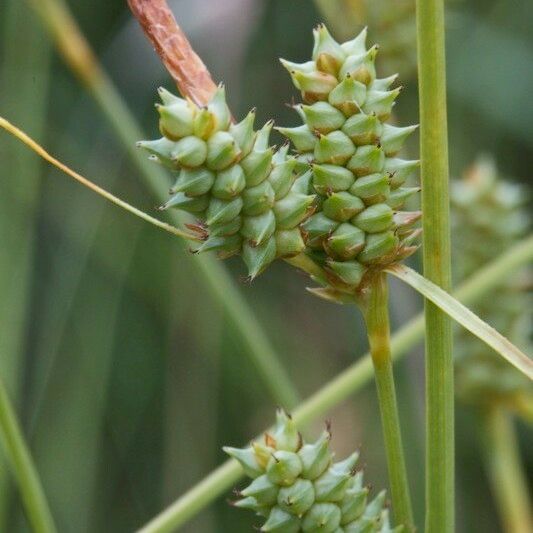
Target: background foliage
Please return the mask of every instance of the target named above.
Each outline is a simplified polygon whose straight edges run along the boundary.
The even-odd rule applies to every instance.
[[[22,419],[61,532],[132,531],[223,460],[222,444],[241,445],[272,419],[273,404],[224,317],[201,285],[183,244],[108,205],[42,163],[14,141],[2,135],[0,194],[0,368]],[[452,1],[448,18],[448,64],[451,170],[456,175],[482,151],[493,153],[502,172],[524,182],[531,180],[533,119],[528,92],[533,85],[530,6],[526,0],[509,3],[499,0]],[[147,211],[153,208],[136,170],[131,167],[98,109],[55,54],[40,24],[21,0],[0,0],[0,113],[22,127],[70,165]],[[295,94],[277,56],[304,61],[311,49],[310,28],[322,19],[313,2],[301,0],[177,0],[171,3],[177,18],[217,80],[225,80],[231,108],[238,117],[257,105],[259,120],[274,117],[279,124],[297,124],[297,117],[283,105]],[[281,262],[250,285],[239,281],[244,273],[239,260],[226,262],[246,299],[251,302],[304,397],[366,350],[361,318],[352,310],[317,300],[303,291],[307,281]],[[155,87],[172,84],[122,0],[69,0],[69,5],[104,65],[151,138],[156,134]],[[475,412],[457,406],[458,531],[498,531],[475,436]],[[370,386],[332,413],[335,449],[341,456],[361,442],[368,480],[376,487],[386,486],[385,460],[374,388]],[[397,367],[401,415],[418,522],[422,522],[423,382],[421,353],[416,353]],[[185,527],[183,531],[222,532],[250,531],[254,516],[232,510],[222,501]],[[4,464],[0,464],[0,531],[28,530]],[[416,74],[408,61],[398,63],[404,91],[397,108],[401,124],[417,123]],[[417,296],[394,283],[392,293],[393,327],[411,317],[422,304]],[[522,446],[532,473],[533,452]],[[520,427],[523,444],[532,436]],[[371,39],[380,40],[379,32],[370,30]],[[416,156],[416,138],[408,148]]]

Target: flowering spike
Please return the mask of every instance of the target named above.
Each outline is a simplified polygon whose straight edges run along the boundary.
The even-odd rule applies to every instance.
[[[408,198],[418,192],[418,188],[403,186],[419,167],[419,161],[405,161],[396,157],[406,138],[416,127],[395,127],[386,123],[401,88],[390,89],[397,75],[377,79],[375,64],[378,46],[366,47],[366,28],[354,39],[340,45],[340,50],[324,28],[319,27],[314,33],[313,61],[298,65],[285,64],[292,73],[296,86],[302,90],[299,80],[326,81],[310,95],[303,90],[304,101],[313,105],[292,104],[304,124],[284,131],[294,142],[298,151],[296,168],[300,173],[311,167],[310,182],[306,193],[316,193],[315,211],[301,226],[308,257],[327,272],[326,286],[315,293],[340,302],[353,301],[353,295],[364,287],[373,274],[411,254],[416,248],[411,241],[418,232],[411,227],[420,214],[396,212]],[[309,135],[309,131],[316,134],[316,141]]]
[[[153,141],[142,141],[137,144],[148,151],[151,159],[177,172],[177,180],[170,189],[171,198],[159,209],[174,207],[194,214],[197,220],[194,233],[201,243],[195,247],[194,252],[217,251],[219,258],[241,253],[247,264],[250,277],[255,277],[277,257],[287,257],[303,252],[305,245],[298,224],[309,215],[315,195],[306,190],[305,199],[300,196],[301,183],[297,186],[296,174],[299,163],[294,156],[290,156],[288,143],[278,150],[268,144],[273,122],[267,122],[259,132],[254,131],[255,110],[251,110],[240,123],[232,124],[223,86],[220,86],[206,106],[198,106],[194,102],[177,97],[162,88],[159,92],[163,105],[158,106],[163,137]],[[281,204],[275,213],[272,209],[289,195],[289,200]],[[315,69],[312,61],[308,72]],[[315,143],[316,138],[309,132]]]
[[[332,464],[333,455],[329,449],[331,437],[329,428],[312,444],[302,443],[291,418],[283,410],[278,410],[273,433],[265,435],[265,443],[253,443],[251,447],[236,452],[234,448],[224,449],[231,455],[237,458],[253,478],[252,483],[238,494],[243,498],[233,505],[249,509],[268,518],[259,531],[273,531],[281,533],[307,531],[336,533],[345,531],[375,533],[389,531],[380,529],[390,522],[382,515],[384,495],[380,495],[367,506],[368,488],[364,487],[362,472],[355,472],[354,468],[358,459],[358,452],[354,453],[342,461]],[[357,528],[364,525],[364,529]]]
[[[524,186],[502,177],[499,173],[494,161],[488,156],[481,156],[466,170],[462,177],[451,182],[451,196],[452,227],[455,235],[454,244],[454,275],[458,281],[469,277],[498,254],[514,245],[530,233],[531,212],[528,208],[529,192]],[[532,382],[494,354],[468,333],[458,332],[456,359],[456,379],[458,396],[464,402],[478,408],[495,407],[517,411],[520,416],[520,405],[533,405],[533,387]],[[531,265],[521,271],[503,278],[500,286],[473,308],[474,312],[481,313],[489,323],[497,325],[504,335],[513,343],[524,348],[526,353],[533,353],[528,316],[530,305],[527,280],[531,278]]]

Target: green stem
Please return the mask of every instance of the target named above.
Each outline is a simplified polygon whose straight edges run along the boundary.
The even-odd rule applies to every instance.
[[[445,36],[444,23],[444,0],[417,0],[417,29],[420,114],[420,136],[422,189],[423,239],[424,276],[449,293],[451,286],[450,236],[449,213],[447,118],[446,108]],[[427,533],[451,533],[454,529],[454,398],[452,338],[451,320],[435,304],[425,301],[426,337],[426,529]]]
[[[164,171],[151,162],[135,148],[136,142],[144,136],[133,116],[110,79],[102,69],[63,0],[29,0],[47,28],[65,61],[95,99],[124,148],[139,171],[149,191],[162,203],[166,198],[168,177]],[[236,288],[226,269],[211,256],[193,257],[188,254],[183,254],[183,259],[194,261],[195,268],[217,305],[224,310],[235,330],[240,336],[250,358],[269,392],[276,403],[290,409],[298,403],[298,394],[295,387],[260,324],[253,310]],[[169,214],[175,226],[180,227],[185,218],[175,211]]]
[[[2,180],[2,192],[0,196],[0,240],[2,247],[0,258],[0,323],[2,327],[0,338],[0,372],[15,404],[21,396],[21,378],[25,370],[26,339],[31,318],[30,304],[34,270],[38,221],[42,198],[41,193],[42,164],[21,146],[16,146],[9,142],[2,142],[0,155],[3,176],[16,176],[16,179]],[[3,1],[1,22],[2,36],[0,48],[2,48],[0,87],[1,101],[0,108],[25,125],[32,133],[41,137],[46,127],[47,110],[52,49],[45,41],[46,36],[38,19],[22,1]],[[6,530],[12,491],[9,473],[4,460],[0,458],[0,531]]]
[[[52,533],[57,531],[36,470],[20,428],[3,382],[0,379],[0,439],[7,455],[22,498],[29,522],[36,533]]]
[[[388,293],[386,273],[379,273],[369,287],[369,298],[364,307],[364,312],[379,401],[383,434],[385,444],[395,520],[399,524],[403,524],[407,531],[414,531],[413,516],[407,472],[403,449],[392,364],[388,302]]]
[[[492,490],[501,519],[503,530],[507,533],[533,533],[533,518],[530,505],[527,482],[524,475],[520,459],[519,447],[513,425],[513,419],[504,409],[497,406],[488,409],[483,417],[485,430],[483,440],[486,466],[491,484]]]
[[[143,533],[160,533],[174,531],[189,520],[198,512],[234,485],[242,475],[242,470],[236,461],[230,459],[201,481],[153,519],[142,529]],[[293,411],[293,418],[298,426],[302,427],[323,415],[330,409],[339,404],[370,381],[373,375],[373,368],[370,354],[365,354],[359,360],[321,388]],[[517,244],[458,287],[455,296],[465,304],[471,304],[501,284],[508,274],[533,260],[533,235]],[[406,355],[424,336],[424,316],[418,315],[410,321],[391,337],[391,348],[393,360],[397,360]]]
[[[475,335],[526,376],[533,380],[533,360],[491,326],[486,323],[468,308],[462,304],[455,298],[408,266],[398,264],[389,267],[386,271],[402,280],[416,290],[427,299],[432,302],[463,327]]]

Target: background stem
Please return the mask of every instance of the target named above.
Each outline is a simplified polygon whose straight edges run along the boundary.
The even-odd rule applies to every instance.
[[[52,533],[57,531],[37,473],[20,428],[3,382],[0,379],[0,438],[17,482],[28,519],[35,533]]]
[[[524,475],[520,459],[520,455],[512,417],[500,405],[488,409],[483,417],[485,430],[482,441],[485,454],[485,462],[491,484],[492,490],[501,519],[503,530],[507,533],[533,533],[533,518],[530,505],[527,482]]]
[[[30,303],[34,279],[39,210],[41,205],[42,163],[16,141],[4,138],[0,147],[0,159],[2,163],[2,175],[8,178],[2,180],[0,199],[0,241],[2,250],[0,254],[0,322],[2,329],[0,336],[0,372],[15,406],[23,405],[22,383],[24,376],[28,331],[31,320]],[[46,35],[38,19],[24,2],[4,2],[1,7],[0,28],[4,32],[0,47],[2,51],[0,69],[0,114],[8,112],[13,119],[24,123],[26,128],[34,135],[42,138],[46,124],[50,71],[51,47],[46,41]],[[0,532],[8,529],[11,516],[13,488],[4,458],[0,458]]]
[[[448,155],[446,99],[444,0],[417,0],[417,26],[420,121],[421,172],[422,180],[423,242],[424,276],[448,292],[451,287],[450,235],[449,222]],[[426,533],[451,533],[454,529],[454,398],[452,338],[451,320],[433,304],[425,301],[426,333]]]
[[[392,364],[388,302],[388,295],[386,274],[380,273],[374,279],[369,289],[369,300],[364,312],[378,395],[391,489],[394,515],[397,524],[402,524],[409,531],[414,531],[413,515],[404,454],[403,449]]]

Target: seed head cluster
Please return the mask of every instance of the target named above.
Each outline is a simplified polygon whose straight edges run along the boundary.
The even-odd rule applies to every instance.
[[[523,187],[501,178],[492,159],[485,157],[479,159],[460,179],[452,182],[451,195],[455,255],[454,274],[459,281],[472,275],[504,250],[528,234],[530,221],[526,207],[527,195]],[[465,331],[460,331],[456,351],[456,386],[459,396],[470,403],[483,404],[502,402],[510,404],[533,401],[533,388],[530,380]],[[522,273],[511,277],[476,304],[472,309],[527,353],[531,353],[531,319],[527,309],[531,307],[531,296],[527,294],[528,278],[532,271]]]
[[[382,268],[407,256],[417,249],[411,244],[420,232],[412,227],[421,217],[421,211],[409,212],[401,211],[404,202],[419,191],[418,187],[405,186],[418,169],[419,162],[396,157],[406,139],[417,126],[399,127],[387,123],[401,88],[391,88],[396,77],[377,79],[375,64],[378,47],[366,48],[366,29],[351,41],[340,44],[334,40],[323,24],[314,29],[314,47],[311,61],[299,64],[281,60],[300,92],[304,103],[294,106],[304,125],[277,129],[291,140],[298,154],[299,163],[308,166],[310,192],[317,194],[317,210],[302,225],[308,252],[328,273],[334,283],[358,287],[367,273]]]
[[[295,171],[296,159],[288,154],[288,144],[277,151],[268,142],[273,123],[268,121],[258,132],[254,130],[255,111],[251,111],[241,122],[233,124],[226,100],[224,88],[220,86],[206,107],[200,107],[188,100],[177,97],[163,89],[158,90],[163,104],[156,106],[160,116],[160,130],[163,136],[159,140],[138,142],[139,146],[149,151],[154,159],[170,168],[177,177],[170,191],[170,198],[160,209],[175,208],[192,213],[196,220],[187,226],[194,231],[201,244],[194,251],[199,252],[214,250],[222,258],[241,253],[248,267],[249,277],[254,278],[275,259],[290,257],[303,251],[305,247],[298,225],[311,213],[314,196],[303,192]]]
[[[348,292],[356,291],[366,276],[410,255],[417,248],[412,244],[421,231],[412,227],[421,217],[421,211],[401,211],[404,202],[420,190],[415,186],[408,186],[408,182],[417,171],[419,161],[401,159],[397,155],[406,139],[417,126],[397,127],[387,122],[401,88],[392,88],[396,77],[377,78],[375,64],[378,47],[366,48],[366,29],[351,41],[339,45],[323,24],[315,28],[312,60],[299,64],[281,60],[302,96],[304,103],[293,106],[303,121],[301,126],[277,129],[291,142],[295,152],[290,155],[288,142],[278,150],[268,144],[272,121],[255,131],[253,110],[240,122],[233,124],[222,86],[204,108],[160,88],[162,105],[158,105],[162,138],[152,141],[142,141],[138,144],[149,151],[154,159],[175,172],[176,180],[162,209],[173,207],[192,213],[195,219],[189,226],[200,243],[194,251],[216,250],[221,258],[241,253],[247,265],[250,278],[257,276],[276,258],[291,258],[305,253],[325,274],[329,284]]]
[[[363,485],[363,473],[355,468],[358,458],[357,452],[342,461],[334,462],[334,455],[330,450],[331,433],[327,428],[315,443],[304,443],[291,418],[282,410],[278,410],[276,424],[272,433],[267,433],[263,442],[255,442],[245,449],[225,447],[224,451],[240,462],[246,475],[253,480],[246,488],[238,492],[239,498],[233,505],[243,508],[250,509],[266,519],[260,531],[282,533],[310,532],[331,533],[398,533],[404,529],[400,526],[393,529],[390,525],[388,510],[385,506],[385,491],[381,492],[373,500],[368,501],[369,488]]]

